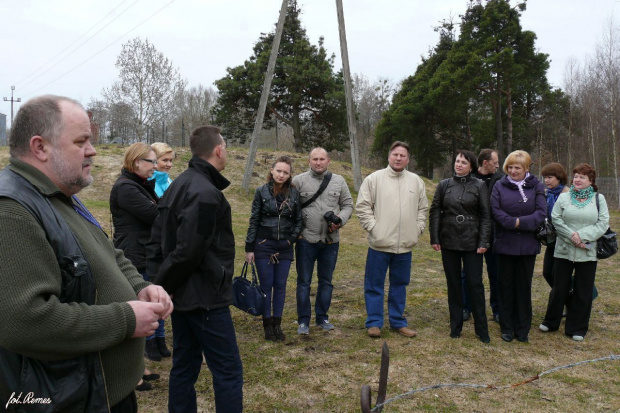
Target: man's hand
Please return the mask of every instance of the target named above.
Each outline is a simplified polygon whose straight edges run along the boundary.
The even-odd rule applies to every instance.
[[[341,227],[341,225],[332,223],[330,223],[329,228],[329,232],[333,232],[337,230]]]
[[[436,251],[441,251],[441,245],[439,244],[432,244],[432,248]]]
[[[159,325],[158,321],[160,317],[160,314],[164,312],[164,305],[160,303],[156,303],[140,301],[129,301],[128,303],[132,308],[134,312],[136,320],[136,325],[135,330],[132,336],[133,338],[140,337],[147,337],[154,334],[155,331]]]
[[[159,303],[163,305],[163,311],[159,315],[162,320],[166,319],[172,312],[174,307],[171,298],[165,290],[160,286],[155,285],[151,284],[145,288],[140,291],[137,296],[139,301],[154,303]]]

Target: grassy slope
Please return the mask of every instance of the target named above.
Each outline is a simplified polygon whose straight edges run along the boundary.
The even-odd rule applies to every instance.
[[[250,412],[283,411],[358,411],[361,385],[370,384],[375,400],[378,383],[381,345],[385,339],[390,347],[391,359],[387,397],[392,397],[415,388],[434,384],[455,382],[498,385],[518,383],[552,367],[620,353],[619,295],[618,256],[600,263],[596,282],[601,296],[594,303],[589,334],[583,343],[575,343],[561,333],[541,334],[536,327],[544,315],[549,289],[541,274],[542,256],[538,257],[532,290],[534,314],[529,344],[502,342],[497,324],[489,322],[491,345],[484,345],[475,339],[472,321],[465,323],[462,339],[450,339],[446,289],[440,256],[431,249],[427,232],[414,250],[411,282],[408,288],[408,322],[420,333],[416,339],[406,339],[384,328],[382,341],[367,338],[364,325],[363,277],[367,242],[357,220],[354,216],[342,231],[339,260],[334,279],[334,293],[330,316],[337,329],[327,334],[312,326],[310,336],[300,337],[296,335],[295,288],[296,273],[293,265],[289,280],[283,325],[287,338],[285,343],[264,342],[260,321],[232,308],[244,368],[246,410]],[[503,390],[486,390],[461,388],[426,391],[390,404],[385,411],[620,411],[620,362],[607,361],[556,372],[530,384]],[[81,197],[107,230],[110,226],[108,203],[109,191],[120,169],[123,150],[115,147],[99,147],[95,170],[95,184],[82,192]],[[230,148],[229,165],[223,174],[233,183],[225,192],[232,205],[239,271],[242,262],[244,238],[250,211],[251,195],[243,193],[240,188],[247,150]],[[139,394],[140,412],[162,412],[167,410],[167,377],[171,364],[169,359],[159,363],[149,362],[150,368],[163,375],[153,391]],[[210,374],[205,366],[196,385],[200,411],[214,411]],[[259,151],[254,169],[261,176],[253,178],[252,188],[262,183],[273,159],[273,152]],[[352,187],[351,165],[332,162],[331,170],[344,176]],[[182,150],[173,168],[173,177],[183,170],[189,157],[187,150]],[[306,169],[305,157],[296,157],[294,169],[295,174]],[[620,214],[613,213],[611,228],[620,228]],[[0,166],[7,163],[6,149],[0,150]],[[427,189],[429,197],[433,195],[435,184],[428,182]],[[171,343],[170,326],[167,322],[167,332]]]

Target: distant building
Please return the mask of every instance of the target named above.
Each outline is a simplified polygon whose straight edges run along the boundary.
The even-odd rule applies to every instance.
[[[0,146],[7,146],[6,121],[6,115],[1,113],[0,114]]]

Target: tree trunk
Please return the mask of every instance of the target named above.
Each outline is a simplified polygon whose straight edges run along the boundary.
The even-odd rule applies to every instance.
[[[513,136],[512,113],[511,90],[510,84],[508,84],[506,96],[507,104],[507,134],[506,149],[507,153],[511,153],[513,149]],[[501,118],[501,113],[500,116]]]
[[[299,120],[300,113],[298,105],[294,105],[293,107],[292,120],[292,124],[294,140],[294,150],[298,153],[302,153],[303,149],[301,131],[300,118]]]
[[[496,103],[494,107],[495,111],[496,134],[497,148],[499,158],[502,159],[504,155],[503,130],[502,123],[501,96],[500,83],[499,76],[497,77],[496,92]]]

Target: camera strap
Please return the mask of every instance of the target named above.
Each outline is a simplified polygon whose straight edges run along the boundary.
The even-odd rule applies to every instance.
[[[332,175],[332,173],[328,171],[325,175],[317,191],[311,198],[304,202],[301,206],[302,209],[306,207],[316,200],[324,191],[328,185],[331,179]]]

